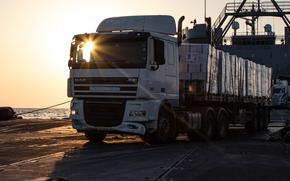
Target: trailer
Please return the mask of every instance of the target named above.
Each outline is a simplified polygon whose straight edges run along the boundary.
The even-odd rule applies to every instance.
[[[105,138],[107,133],[126,133],[140,135],[143,140],[150,143],[166,143],[175,140],[179,133],[187,133],[190,140],[202,139],[204,140],[221,139],[225,137],[230,124],[244,124],[246,129],[250,133],[267,128],[269,120],[269,111],[266,106],[270,103],[271,78],[272,74],[271,69],[266,67],[216,49],[208,44],[188,44],[182,43],[182,23],[184,16],[179,19],[177,32],[174,18],[170,16],[160,15],[158,16],[132,16],[108,18],[101,22],[95,33],[90,33],[75,35],[71,44],[70,58],[68,64],[70,71],[70,76],[68,80],[68,96],[72,97],[70,117],[74,128],[80,132],[84,132],[89,141],[101,141]]]
[[[229,125],[241,124],[245,125],[246,130],[250,133],[260,130],[266,130],[269,122],[269,107],[271,92],[272,69],[267,67],[219,50],[208,44],[184,43],[179,47],[180,58],[179,62],[180,84],[180,90],[182,90],[180,97],[181,105],[185,106],[188,110],[191,110],[194,114],[199,113],[201,118],[200,134],[205,134],[207,138],[217,139],[224,138]],[[181,111],[183,115],[185,113]]]

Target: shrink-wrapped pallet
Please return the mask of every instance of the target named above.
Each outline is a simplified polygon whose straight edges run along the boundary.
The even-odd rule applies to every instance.
[[[236,56],[231,56],[233,57],[234,65],[235,68],[234,69],[234,94],[235,96],[239,96],[240,94],[239,90],[240,90],[239,80],[240,78],[240,62],[238,57]]]
[[[265,65],[261,65],[261,95],[262,97],[266,97],[267,93],[268,85],[268,71],[266,66]]]
[[[261,93],[262,92],[261,89],[261,66],[260,64],[256,64],[256,82],[255,80],[256,86],[256,97],[260,97],[262,96]]]
[[[240,64],[240,70],[239,85],[239,94],[240,92],[239,96],[244,96],[242,97],[246,96],[246,75],[245,64],[246,60],[241,58],[239,58]]]
[[[218,59],[216,51],[218,51],[213,48],[212,47],[212,52],[211,56],[209,60],[210,60],[207,65],[208,65],[207,72],[208,73],[207,80],[208,92],[212,94],[218,94]]]
[[[230,91],[231,89],[231,84],[229,83],[233,82],[230,80],[232,80],[231,73],[231,69],[230,54],[227,52],[224,53],[225,63],[225,76],[226,74],[225,81],[225,91],[226,95],[231,95]]]
[[[248,96],[255,97],[256,95],[256,91],[255,84],[256,86],[255,80],[256,82],[256,67],[254,62],[247,60],[246,63],[246,76],[247,74],[246,83],[246,95]]]
[[[226,82],[227,77],[227,73],[226,64],[228,63],[227,60],[226,55],[227,57],[227,53],[224,52],[220,50],[217,51],[218,59],[218,85],[219,87],[218,94],[223,95],[227,95],[227,80]]]
[[[226,63],[226,94],[229,95],[233,95],[233,84],[232,65],[231,57],[229,53],[225,53]]]
[[[265,97],[269,98],[271,94],[272,78],[272,69],[267,67],[263,65],[262,66],[262,70],[263,68],[262,75],[262,96]]]
[[[270,91],[272,91],[271,86],[272,88],[272,68],[268,68],[268,86],[267,97],[269,98],[270,97],[272,92]]]
[[[231,55],[230,56],[229,66],[230,64],[229,71],[229,95],[235,95],[236,91],[235,89],[236,87],[236,63],[235,56]]]
[[[210,45],[206,44],[183,44],[180,48],[180,79],[183,80],[193,81],[194,80],[199,81],[201,87],[203,87],[202,93],[218,94],[218,66],[216,49]]]

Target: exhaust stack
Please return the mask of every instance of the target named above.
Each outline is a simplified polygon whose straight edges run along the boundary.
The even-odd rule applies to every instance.
[[[181,16],[178,22],[178,29],[177,36],[178,34],[177,39],[178,46],[180,46],[182,41],[182,24],[185,18],[185,16]]]

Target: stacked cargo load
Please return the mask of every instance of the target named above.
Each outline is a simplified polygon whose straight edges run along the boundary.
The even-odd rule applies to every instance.
[[[201,88],[195,91],[198,94],[202,93],[217,94],[218,92],[218,70],[217,51],[215,48],[207,44],[184,44],[180,50],[180,79],[190,82],[192,79],[194,86],[192,87],[199,87]]]
[[[180,48],[180,80],[186,83],[185,87],[191,86],[190,92],[196,95],[214,95],[225,96],[258,98],[263,97],[269,98],[270,96],[272,73],[272,69],[263,65],[257,64],[249,60],[244,59],[220,50],[217,50],[212,46],[208,44],[188,44],[183,44]]]

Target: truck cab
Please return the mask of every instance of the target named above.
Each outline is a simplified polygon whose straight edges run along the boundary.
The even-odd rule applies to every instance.
[[[79,34],[74,36],[71,44],[70,57],[68,65],[70,69],[70,76],[68,80],[68,96],[72,98],[70,119],[71,117],[73,127],[80,132],[84,132],[88,139],[95,141],[100,141],[105,138],[106,133],[128,133],[142,135],[155,132],[158,128],[157,120],[160,118],[160,110],[165,103],[168,108],[178,106],[179,102],[178,51],[178,46],[176,36],[176,27],[175,20],[170,16],[131,16],[129,17],[123,17],[109,18],[100,23],[95,33],[91,33]]]

